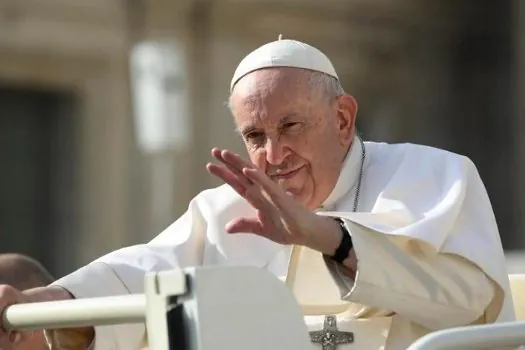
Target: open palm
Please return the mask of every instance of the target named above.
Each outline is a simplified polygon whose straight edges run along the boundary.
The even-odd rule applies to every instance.
[[[207,168],[209,172],[220,178],[229,185],[257,210],[257,215],[253,217],[246,217],[236,218],[227,224],[226,229],[228,233],[253,233],[267,238],[281,244],[292,244],[307,245],[309,237],[308,233],[313,221],[318,217],[287,194],[263,172],[250,163],[245,161],[239,156],[229,151],[215,148],[212,152],[212,156],[223,164],[208,164]]]

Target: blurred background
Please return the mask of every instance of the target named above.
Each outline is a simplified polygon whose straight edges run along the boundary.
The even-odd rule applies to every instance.
[[[237,64],[250,51],[280,35],[310,43],[330,56],[347,91],[357,97],[360,107],[358,125],[367,140],[424,143],[468,155],[476,163],[491,197],[511,271],[525,271],[525,204],[525,37],[525,0],[504,1],[454,0],[433,1],[401,0],[0,0],[0,252],[21,252],[37,258],[58,277],[115,248],[148,241],[184,212],[190,199],[200,191],[218,184],[205,170],[211,146],[220,146],[243,152],[241,141],[233,132],[234,125],[225,104],[228,97],[230,79]]]

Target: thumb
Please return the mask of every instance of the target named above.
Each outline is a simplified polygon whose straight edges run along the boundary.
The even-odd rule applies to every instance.
[[[244,218],[238,218],[231,221],[227,224],[225,228],[227,232],[232,234],[241,233],[247,233],[262,234],[262,226],[258,218],[255,217],[249,218],[242,217]]]

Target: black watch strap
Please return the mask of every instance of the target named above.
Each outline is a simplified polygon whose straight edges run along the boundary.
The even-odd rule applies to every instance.
[[[344,260],[347,259],[353,247],[353,245],[350,234],[343,220],[339,218],[334,218],[340,225],[342,233],[342,238],[340,243],[333,256],[329,256],[330,259],[339,263],[343,263]]]

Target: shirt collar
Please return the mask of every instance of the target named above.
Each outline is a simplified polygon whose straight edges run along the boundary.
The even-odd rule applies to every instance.
[[[353,141],[351,147],[346,156],[344,161],[337,181],[331,193],[323,203],[319,210],[332,210],[334,206],[339,200],[350,192],[357,184],[361,168],[362,156],[362,144],[356,135]]]

